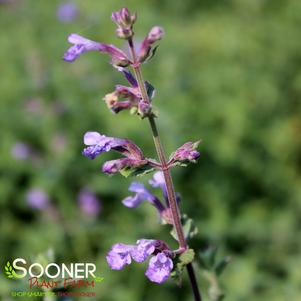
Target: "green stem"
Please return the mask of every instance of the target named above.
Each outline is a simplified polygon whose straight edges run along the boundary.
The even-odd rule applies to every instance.
[[[149,122],[152,132],[154,142],[157,154],[160,161],[166,185],[168,199],[172,215],[173,223],[175,229],[177,234],[179,245],[179,249],[185,251],[188,247],[184,234],[183,229],[180,218],[179,210],[176,198],[175,190],[169,168],[166,161],[164,149],[160,139],[159,133],[156,124],[155,120],[152,114],[148,118]],[[133,63],[133,68],[134,72],[141,94],[143,101],[150,103],[150,100],[147,93],[141,70],[139,61],[138,63],[132,39],[129,39],[129,47],[132,55]],[[191,285],[194,295],[195,301],[202,301],[195,274],[192,263],[186,265]]]

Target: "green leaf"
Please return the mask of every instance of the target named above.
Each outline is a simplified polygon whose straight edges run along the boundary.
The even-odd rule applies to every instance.
[[[148,97],[151,99],[154,97],[155,89],[150,83],[146,81],[145,83]]]
[[[148,62],[154,57],[159,46],[158,44],[157,47],[156,45],[153,49],[152,47],[151,53],[147,59],[146,62]]]
[[[120,170],[120,174],[124,176],[124,177],[135,176],[142,176],[147,174],[155,170],[154,169],[152,166],[148,165],[144,165],[136,168],[126,167]]]
[[[182,265],[186,265],[190,263],[194,260],[195,254],[195,253],[193,249],[189,249],[187,250],[179,256],[179,260]]]
[[[186,265],[190,263],[194,260],[195,253],[193,249],[189,249],[187,250],[179,256],[177,257],[175,265],[173,270],[171,273],[171,277],[175,280],[176,284],[180,286],[182,282],[182,279],[183,271]]]
[[[191,239],[195,236],[197,235],[198,231],[197,227],[195,225],[194,221],[185,214],[183,214],[181,218],[181,221],[183,228],[185,239]],[[170,232],[174,239],[178,241],[178,238],[174,226]]]
[[[5,266],[5,274],[6,274],[8,278],[14,278],[14,274],[13,276],[14,271],[12,266],[11,265],[9,261],[8,260]]]

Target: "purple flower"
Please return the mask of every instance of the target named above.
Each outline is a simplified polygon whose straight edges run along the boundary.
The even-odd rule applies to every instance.
[[[170,275],[170,273],[173,268],[173,263],[171,259],[163,252],[160,252],[155,256],[150,259],[149,265],[147,270],[145,274],[150,281],[157,283],[161,283],[167,280]]]
[[[130,208],[134,208],[138,206],[145,200],[152,202],[154,197],[144,186],[142,183],[134,182],[130,184],[129,191],[137,193],[134,196],[130,196],[124,199],[122,202],[125,206]]]
[[[108,263],[111,269],[118,270],[122,269],[126,265],[130,264],[133,260],[139,263],[144,262],[147,258],[153,254],[158,254],[153,257],[150,260],[148,268],[145,274],[151,281],[159,283],[163,282],[168,278],[173,267],[173,263],[169,256],[173,256],[171,250],[165,242],[159,240],[145,239],[141,239],[137,241],[136,245],[128,245],[120,243],[114,245],[108,253],[106,257]]]
[[[85,38],[77,34],[72,33],[68,37],[68,42],[74,45],[67,50],[64,55],[64,60],[69,62],[73,62],[75,60],[82,54],[89,51],[101,51],[102,44],[93,41]]]
[[[148,34],[147,39],[149,42],[150,43],[154,43],[159,40],[161,40],[164,35],[164,31],[163,28],[162,28],[158,26],[154,26],[150,31]]]
[[[103,99],[106,103],[107,107],[114,113],[118,113],[123,110],[127,109],[131,109],[131,113],[136,113],[143,117],[147,116],[151,111],[151,104],[147,101],[143,100],[141,93],[136,80],[132,74],[124,68],[120,67],[119,66],[118,71],[122,72],[129,83],[130,83],[131,87],[129,87],[122,85],[116,85],[115,89],[112,93],[108,93]],[[145,81],[145,84],[148,94],[150,101],[155,93],[153,86],[149,83]]]
[[[161,27],[157,26],[156,26],[152,28],[146,37],[142,42],[139,52],[139,62],[143,62],[147,59],[154,55],[155,47],[152,52],[152,47],[154,43],[161,39],[164,35],[164,31]]]
[[[123,8],[116,12],[113,12],[111,17],[113,21],[117,24],[117,28],[116,33],[118,37],[123,39],[127,39],[133,36],[133,32],[132,29],[133,25],[135,22],[137,17],[135,13],[131,15],[128,9],[127,8]]]
[[[131,73],[124,68],[118,68],[118,70],[122,72],[128,81],[131,85],[131,87],[127,87],[122,85],[115,85],[115,91],[106,95],[103,99],[106,103],[108,107],[113,113],[117,113],[123,110],[127,109],[138,108],[139,101],[141,100],[141,94],[136,80]]]
[[[108,53],[112,59],[111,63],[114,65],[123,67],[127,66],[130,62],[128,59],[126,54],[121,50],[113,45],[104,44],[93,41],[85,38],[77,34],[72,33],[68,37],[68,43],[74,44],[64,53],[64,60],[68,62],[72,62],[78,58],[82,54],[89,51],[98,51]]]
[[[87,158],[93,159],[102,153],[107,151],[113,150],[125,156],[125,158],[114,160],[108,161],[104,164],[102,169],[105,173],[109,174],[113,174],[119,171],[126,169],[139,168],[148,164],[148,160],[145,159],[139,147],[135,145],[132,141],[124,139],[109,137],[102,135],[97,132],[87,132],[84,136],[84,142],[87,146],[82,152]]]
[[[104,135],[102,135],[97,132],[87,132],[84,136],[84,144],[88,146],[83,151],[83,155],[91,159],[93,159],[103,152],[107,152],[110,151],[115,142],[114,138],[108,137]],[[124,141],[120,141],[120,145],[122,142]],[[124,142],[125,144],[125,139]]]
[[[159,172],[154,173],[153,178],[149,180],[149,183],[152,187],[156,188],[160,187],[162,191],[165,199],[167,199],[167,193],[165,181],[164,176],[162,171],[157,171]]]
[[[31,151],[30,147],[26,144],[22,142],[17,142],[13,147],[11,150],[11,154],[15,159],[20,160],[25,160],[30,157],[31,153]]]
[[[157,240],[145,239],[141,239],[137,241],[137,246],[131,250],[131,255],[134,260],[139,263],[142,262],[144,262],[148,257],[149,256],[154,253],[155,249],[156,249],[156,245],[158,245],[158,241]]]
[[[200,154],[196,149],[200,143],[200,141],[198,141],[194,143],[192,142],[188,142],[183,145],[176,150],[171,156],[169,163],[169,164],[176,163],[181,163],[185,164],[190,162],[194,162],[199,158]]]
[[[46,208],[48,206],[49,202],[49,198],[45,191],[39,188],[34,188],[30,190],[29,190],[26,195],[26,201],[29,206],[34,209],[42,210]]]
[[[120,158],[122,159],[118,159],[105,162],[102,168],[102,171],[107,174],[113,174],[127,168],[131,169],[132,168],[137,168],[141,166],[142,165],[144,165],[148,162],[145,160],[140,160],[125,158]]]
[[[134,182],[129,186],[129,191],[137,193],[133,196],[130,196],[124,199],[122,202],[126,207],[130,208],[134,208],[140,205],[145,200],[149,202],[153,205],[158,209],[159,213],[161,213],[165,208],[159,199],[157,198],[153,195],[146,189],[142,183]]]
[[[70,22],[74,20],[78,15],[79,11],[77,6],[72,2],[65,2],[58,7],[57,14],[58,19],[63,22]]]
[[[122,269],[125,265],[127,265],[131,263],[131,258],[130,253],[134,246],[120,243],[113,245],[111,249],[107,255],[106,258],[109,265],[113,270],[118,270]]]
[[[101,209],[100,202],[96,195],[90,191],[86,189],[83,189],[79,192],[78,196],[78,200],[80,208],[84,214],[85,214],[88,216],[94,216],[98,215]]]

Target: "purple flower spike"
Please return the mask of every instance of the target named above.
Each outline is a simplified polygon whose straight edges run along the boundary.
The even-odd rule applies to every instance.
[[[167,257],[165,253],[161,252],[162,253],[159,253],[155,256],[151,258],[148,268],[145,274],[150,281],[157,283],[161,283],[167,280],[173,267],[173,263],[171,259]]]
[[[118,27],[116,31],[117,36],[120,38],[124,39],[128,39],[133,36],[133,32],[132,29],[133,25],[135,22],[137,17],[135,13],[131,15],[128,9],[127,8],[123,8],[118,11],[112,13],[112,20],[116,23]]]
[[[77,34],[73,34],[75,33],[69,35],[68,40],[69,43],[74,44],[67,51],[64,55],[64,60],[68,62],[72,62],[75,60],[82,54],[89,51],[101,51],[102,48],[102,44],[93,41],[85,38]]]
[[[180,162],[178,163],[183,163],[185,164],[190,162],[194,162],[199,158],[200,154],[196,149],[200,143],[200,141],[198,141],[194,143],[192,142],[188,142],[183,145],[176,150],[172,155],[170,159],[170,162],[173,163]]]
[[[124,266],[130,264],[131,262],[131,258],[130,254],[133,249],[135,246],[120,243],[113,245],[111,249],[106,257],[108,263],[112,270],[119,270],[123,269]]]
[[[149,256],[154,253],[155,249],[156,249],[156,245],[158,245],[158,241],[156,240],[146,239],[142,239],[137,241],[137,247],[133,248],[131,252],[132,258],[137,262],[144,262],[148,257]]]

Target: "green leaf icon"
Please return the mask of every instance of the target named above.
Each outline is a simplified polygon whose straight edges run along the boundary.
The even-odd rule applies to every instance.
[[[8,279],[9,278],[19,279],[24,277],[24,275],[20,275],[16,273],[11,264],[8,260],[6,264],[4,267],[5,273]]]
[[[13,271],[13,269],[9,261],[8,260],[5,266],[5,273],[8,278],[14,278]]]

